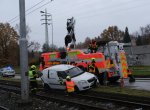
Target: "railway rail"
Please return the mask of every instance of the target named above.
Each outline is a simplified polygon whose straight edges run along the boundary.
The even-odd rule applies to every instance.
[[[52,94],[50,95],[52,96],[48,96],[51,94],[46,94],[45,92],[39,92],[35,95],[34,96],[34,97],[39,98],[44,100],[48,100],[62,104],[69,106],[68,105],[71,107],[74,106],[78,107],[78,109],[84,110],[82,109],[92,110],[90,109],[95,110],[109,110],[105,108],[99,106],[86,104],[82,102],[82,103],[78,101],[67,100],[70,98],[67,97],[66,99],[66,96],[60,97],[56,95],[58,94]],[[4,84],[0,84],[0,88],[7,91],[14,92],[18,94],[20,94],[20,88],[15,86],[15,87],[11,85],[10,87],[7,83],[6,85]]]
[[[70,106],[79,106],[79,108],[85,108],[97,110],[118,110],[116,109],[128,110],[130,107],[130,110],[136,110],[136,108],[144,108],[141,110],[149,110],[150,108],[150,102],[147,100],[143,100],[143,102],[132,101],[126,100],[123,97],[123,100],[117,99],[116,99],[113,97],[103,97],[99,95],[97,94],[99,93],[88,92],[79,94],[75,94],[75,98],[74,96],[67,96],[61,91],[55,92],[57,91],[51,91],[47,92],[39,91],[35,96],[35,97],[46,100],[49,100],[63,104],[66,104]],[[13,84],[8,81],[6,82],[0,81],[0,88],[8,91],[8,90],[12,92],[19,93],[20,93],[20,85],[19,87],[18,83]]]
[[[0,105],[0,110],[10,110],[8,108],[1,106]]]

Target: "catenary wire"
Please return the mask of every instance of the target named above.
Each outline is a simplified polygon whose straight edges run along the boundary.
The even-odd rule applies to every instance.
[[[144,3],[144,6],[140,4],[141,5],[134,6],[126,9],[124,8],[116,10],[109,10],[111,11],[107,12],[107,14],[107,16],[109,12],[110,14],[108,15],[112,14],[120,13],[120,12],[124,11],[128,11],[132,9],[141,8],[145,8],[145,7],[150,5],[150,4],[146,3],[145,5]],[[78,18],[82,19],[91,18],[89,17],[94,17],[98,16],[103,13],[106,13],[106,12],[102,11],[104,12],[101,11],[97,11],[99,12],[92,13],[91,15],[79,16]],[[106,15],[106,14],[103,14],[105,15]],[[118,12],[118,10],[119,10],[119,11]]]
[[[37,8],[26,14],[26,16],[30,14],[39,9],[46,5],[47,5],[52,2],[52,1],[53,0],[49,1]],[[14,21],[10,23],[13,23],[19,20],[19,18]]]
[[[26,12],[27,12],[40,4],[46,0],[43,0],[39,2],[26,10]],[[11,23],[13,21],[20,16],[18,15],[8,21],[9,22]]]
[[[26,14],[28,15],[34,12],[44,6],[48,4],[49,2],[50,4],[50,1],[45,4],[39,7],[28,13]],[[116,7],[118,6],[121,7],[123,6],[120,4],[125,4],[124,7],[126,4],[130,4],[135,2],[129,1],[125,3],[121,3],[119,4],[113,6]],[[104,11],[106,9],[112,9],[114,7],[111,8],[107,7],[103,7],[99,9]],[[90,15],[86,16],[81,16],[77,17],[82,19],[90,17]],[[78,14],[81,15],[86,15],[88,14],[80,13]],[[96,16],[95,12],[96,13],[97,13],[95,9],[94,12],[94,16]],[[12,23],[16,22],[18,19],[12,22]],[[100,12],[102,11],[98,11],[98,13]],[[141,0],[136,0],[139,1]],[[134,8],[136,8],[135,6]],[[131,7],[130,9],[132,9]],[[98,8],[97,10],[99,10]],[[117,12],[116,10],[115,12]],[[91,16],[93,16],[92,14]],[[66,13],[66,12],[65,11],[65,13]]]

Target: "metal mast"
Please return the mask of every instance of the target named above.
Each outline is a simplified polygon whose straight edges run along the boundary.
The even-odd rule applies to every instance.
[[[19,0],[20,17],[20,37],[19,41],[20,49],[20,59],[21,75],[21,97],[22,101],[27,102],[29,101],[29,86],[28,73],[27,75],[28,71],[28,55],[27,46],[26,31],[26,26],[25,11],[25,0]]]
[[[49,41],[48,32],[48,24],[49,26],[48,20],[51,20],[49,19],[48,18],[49,14],[47,13],[47,9],[44,10],[46,11],[39,11],[44,14],[41,15],[45,17],[46,18],[42,19],[41,18],[42,22],[44,20],[44,22],[45,23],[42,23],[42,26],[44,24],[45,25],[45,44],[49,45]]]

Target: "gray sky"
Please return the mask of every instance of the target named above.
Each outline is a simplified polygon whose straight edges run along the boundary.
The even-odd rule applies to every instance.
[[[66,22],[68,18],[74,17],[76,21],[75,28],[75,33],[77,41],[78,42],[83,42],[84,40],[87,36],[91,38],[96,37],[105,29],[109,26],[117,25],[120,29],[124,31],[125,27],[127,26],[129,30],[129,33],[133,33],[138,30],[140,26],[145,26],[150,23],[150,0],[53,0],[55,1],[49,3],[41,8],[34,11],[36,8],[40,7],[50,1],[51,0],[26,0],[26,10],[38,3],[41,2],[41,3],[32,9],[31,9],[26,12],[31,14],[26,15],[26,24],[31,28],[30,39],[38,42],[42,45],[45,41],[45,33],[44,29],[45,29],[44,25],[41,25],[42,22],[39,20],[43,18],[42,17],[40,13],[40,11],[45,9],[46,7],[48,12],[52,14],[53,18],[54,32],[54,44],[58,46],[64,46],[64,37],[65,37],[67,33],[66,26]],[[11,19],[19,15],[19,0],[0,0],[0,14],[1,12],[0,22],[10,22],[11,25],[14,26],[19,23],[19,18],[17,17],[16,19],[12,20]],[[51,26],[49,26],[49,41],[51,45]],[[29,12],[35,11],[32,13]]]

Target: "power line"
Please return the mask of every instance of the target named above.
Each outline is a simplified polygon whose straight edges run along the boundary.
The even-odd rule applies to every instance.
[[[127,3],[128,4],[128,3],[130,4],[133,3],[134,1],[128,1],[123,3],[120,3],[116,5],[110,5],[110,6],[101,7],[99,8],[99,7],[96,10],[93,10],[95,7],[94,8],[88,8],[93,10],[92,12],[94,12],[95,13],[98,10],[100,12],[101,10],[105,10],[105,9],[111,9],[111,7],[110,6],[117,7],[117,6],[120,6],[121,4],[124,4]],[[81,8],[82,6],[86,4],[86,5],[91,5],[94,6],[95,1],[94,3],[92,2],[92,3],[90,1],[87,0],[87,2],[82,3],[83,1],[82,2],[81,1],[75,5],[71,4],[71,5],[69,4],[70,7],[71,7],[72,10],[72,9],[77,7]],[[58,13],[57,12],[55,13],[56,14],[56,13],[58,14],[65,13],[63,15],[72,13],[72,11],[70,11],[70,9],[68,10],[68,8],[66,8],[67,9],[67,11],[64,11],[65,9],[63,9],[63,12],[62,11],[60,11]],[[81,14],[81,15],[88,15],[86,13],[89,13],[89,11],[88,10],[81,12],[82,10],[80,9],[80,11],[75,11],[80,13],[76,13],[80,15]],[[65,4],[65,5],[68,5],[68,4]],[[98,0],[97,2],[99,2]],[[67,7],[67,6],[66,6]],[[91,6],[90,6],[91,7]],[[99,10],[100,10],[100,11]]]
[[[44,1],[46,0],[43,0],[39,2],[28,9],[27,8],[26,12],[35,7]],[[18,15],[8,21],[9,22],[10,22],[17,18],[18,17],[20,16]]]
[[[28,11],[33,8],[45,1],[46,0],[43,0],[39,2],[30,8],[25,11]]]
[[[27,13],[30,10],[37,6],[46,0],[43,0],[34,5],[28,9],[26,10]],[[43,5],[26,14],[26,15],[29,15],[31,13],[35,11],[40,8],[50,3],[50,2],[54,0],[49,1]],[[8,22],[13,23],[19,20],[19,15],[11,19],[11,20],[9,20]],[[17,18],[17,19],[16,18]],[[16,19],[16,20],[15,19]]]
[[[83,12],[78,11],[80,12],[76,14],[80,15],[79,16],[78,18],[82,18],[81,19],[85,18],[94,17],[92,15],[94,15],[94,16],[99,14],[100,13],[105,13],[103,12],[108,10],[106,9],[111,9],[110,11],[112,12],[112,8],[116,8],[121,7],[122,8],[122,6],[126,6],[127,4],[131,4],[132,2],[132,4],[136,2],[134,1],[125,1],[127,2],[120,3],[116,5],[111,5],[104,7],[97,8],[96,10],[91,10],[91,15],[90,14],[89,16],[89,11]],[[125,10],[133,9],[134,8],[138,8],[134,6],[132,7],[131,7]],[[122,10],[124,9],[117,9],[119,10],[117,13],[121,11]],[[140,0],[135,1],[138,2],[140,2]],[[65,12],[62,13],[67,13],[68,14],[66,10]],[[147,3],[146,3],[147,5],[149,4]],[[68,10],[69,12],[71,11],[69,10]]]
[[[39,9],[48,4],[51,3],[52,0],[48,2],[39,7],[28,13],[25,15],[28,15]]]
[[[127,9],[119,9],[119,11],[115,10],[111,10],[108,12],[112,14],[113,12],[113,15],[115,11],[115,13],[119,13],[123,11],[127,11],[131,9],[139,8],[140,7],[144,7],[149,5],[147,2],[144,6],[140,4],[141,5],[134,6]],[[91,14],[91,15],[82,16],[78,17],[81,19],[88,18],[96,16],[99,16],[100,12],[102,14],[103,13],[107,13],[103,11],[105,10],[102,11],[99,11]]]
[[[43,5],[39,7],[28,13],[25,15],[28,15],[39,9],[44,6],[50,3],[50,2],[53,0],[49,1]],[[17,16],[15,17],[8,21],[12,23],[13,23],[17,21],[19,18],[17,19],[16,18],[20,16]],[[26,12],[30,10],[44,1],[46,0],[43,0],[33,6],[27,10],[26,11]],[[99,8],[102,10],[108,7],[101,7],[103,8]],[[80,5],[81,5],[84,3],[80,2],[79,1]],[[117,4],[115,7],[119,5],[120,7],[120,4]],[[128,0],[128,3],[131,3],[131,1],[129,2]],[[83,16],[84,14],[83,12],[83,14],[81,13]],[[88,3],[87,1],[86,4]],[[109,6],[108,8],[110,9]],[[15,18],[16,20],[14,20]],[[94,12],[95,14],[95,11]]]
[[[109,9],[113,10],[112,9],[112,8],[116,8],[120,7],[125,6],[128,4],[134,3],[136,2],[128,1],[127,2],[121,3],[114,5],[112,5],[104,7],[98,8],[95,10],[91,10],[91,14],[93,11],[93,15],[94,14],[98,12],[98,13],[101,12],[107,11]],[[84,13],[90,13],[88,12],[90,11],[83,13],[78,13],[82,15],[88,15]]]

